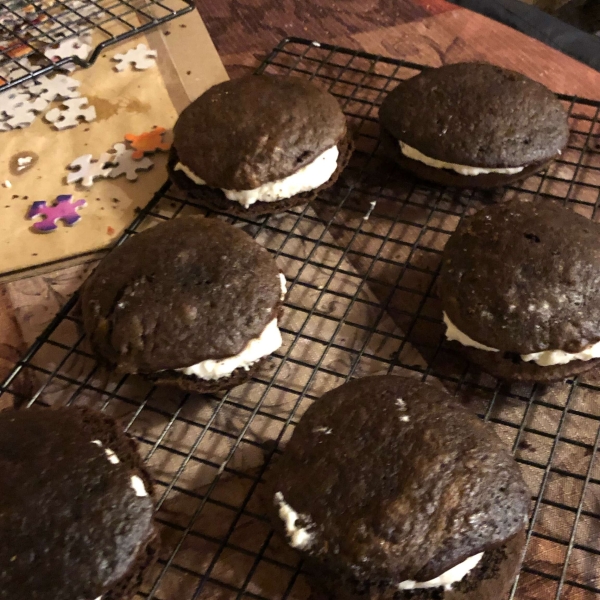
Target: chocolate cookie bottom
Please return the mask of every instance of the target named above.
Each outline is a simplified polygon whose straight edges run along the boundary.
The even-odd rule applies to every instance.
[[[555,157],[547,160],[526,165],[522,171],[511,175],[495,173],[483,174],[472,176],[461,175],[449,169],[431,167],[419,161],[406,157],[401,151],[398,141],[383,128],[381,134],[382,143],[387,152],[399,166],[415,175],[421,179],[434,182],[441,185],[465,188],[492,188],[501,186],[524,179],[548,166]]]
[[[354,147],[351,134],[347,134],[338,144],[339,154],[337,162],[337,167],[330,179],[322,185],[315,189],[308,192],[301,193],[283,200],[272,202],[264,202],[258,201],[246,208],[239,203],[229,200],[220,189],[195,184],[181,171],[175,171],[174,168],[179,161],[174,145],[171,149],[167,166],[170,179],[177,187],[186,192],[199,204],[211,210],[222,212],[237,216],[255,216],[282,212],[307,203],[315,199],[319,192],[329,187],[335,183],[351,157]]]
[[[229,390],[244,383],[252,377],[259,369],[268,357],[264,357],[249,367],[248,371],[242,368],[236,369],[230,376],[212,380],[203,379],[193,375],[189,375],[173,370],[167,370],[155,374],[142,376],[158,385],[168,385],[175,386],[185,391],[206,394]]]
[[[311,600],[475,600],[496,600],[506,597],[519,571],[523,557],[526,539],[525,532],[522,531],[500,547],[486,552],[478,565],[461,581],[453,585],[451,591],[440,587],[436,588],[408,590],[399,590],[395,587],[379,583],[362,583],[347,581],[336,581],[327,577],[311,559],[307,564],[307,569],[319,587],[313,593]]]
[[[600,358],[587,361],[577,360],[565,364],[550,366],[540,366],[533,362],[525,362],[517,354],[502,352],[492,352],[464,346],[457,342],[450,342],[449,346],[459,351],[470,361],[488,373],[500,379],[514,381],[549,383],[561,380],[571,376],[575,376],[590,370],[600,364]]]

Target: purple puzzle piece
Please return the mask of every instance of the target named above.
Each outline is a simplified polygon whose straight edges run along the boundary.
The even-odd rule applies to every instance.
[[[39,232],[46,233],[53,231],[57,229],[56,220],[62,220],[66,225],[71,226],[77,222],[81,217],[76,210],[87,205],[85,199],[80,199],[75,202],[71,203],[72,195],[59,195],[56,199],[56,204],[47,207],[46,201],[37,201],[33,203],[28,212],[26,218],[31,219],[42,214],[45,218],[41,221],[37,222],[33,224],[33,229]]]

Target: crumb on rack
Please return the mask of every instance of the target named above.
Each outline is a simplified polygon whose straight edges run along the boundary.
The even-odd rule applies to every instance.
[[[370,203],[370,207],[367,212],[363,217],[364,222],[365,221],[368,221],[370,217],[371,214],[375,208],[377,203],[376,201],[371,201]]]

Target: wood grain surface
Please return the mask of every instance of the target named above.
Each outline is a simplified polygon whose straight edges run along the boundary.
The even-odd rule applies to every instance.
[[[519,71],[543,83],[557,92],[600,99],[600,73],[527,36],[480,15],[439,0],[353,0],[326,2],[318,0],[197,0],[197,5],[227,69],[232,77],[253,69],[266,53],[285,36],[297,36],[434,66],[461,61],[484,60]]]

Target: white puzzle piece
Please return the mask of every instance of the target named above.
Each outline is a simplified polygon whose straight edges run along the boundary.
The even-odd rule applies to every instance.
[[[88,103],[88,99],[83,97],[66,100],[61,103],[67,108],[64,110],[53,108],[44,115],[45,120],[53,124],[57,129],[62,130],[68,128],[77,126],[82,119],[88,122],[95,120],[96,116],[96,111],[94,106],[86,106]]]
[[[157,56],[157,52],[155,50],[151,50],[144,44],[138,44],[138,46],[134,49],[129,50],[123,54],[117,54],[111,59],[120,63],[114,68],[120,72],[124,71],[130,63],[138,70],[144,70],[156,65],[155,57]]]
[[[114,145],[115,154],[111,154],[111,162],[117,165],[109,172],[109,178],[115,178],[124,174],[129,181],[136,181],[138,176],[137,171],[146,170],[151,169],[154,163],[148,157],[144,157],[140,160],[134,160],[132,157],[135,151],[127,148],[125,144],[119,143]]]
[[[0,68],[0,77],[7,81],[12,81],[28,75],[36,70],[36,66],[32,65],[28,58],[24,57],[16,61],[12,61],[7,65]],[[27,89],[33,85],[33,80],[28,80],[19,85],[16,89],[24,88]],[[15,88],[11,88],[13,91]]]
[[[11,89],[0,94],[0,115],[6,115],[11,116],[16,108],[21,105],[26,101],[30,99],[30,95],[28,93],[21,91],[17,91]]]
[[[90,44],[86,42],[91,40],[89,35],[84,35],[79,37],[72,37],[64,40],[55,48],[49,47],[44,50],[44,55],[51,60],[54,61],[60,60],[64,58],[75,56],[83,60],[87,59],[92,49]]]
[[[81,96],[77,89],[82,83],[64,74],[58,74],[52,77],[42,76],[35,80],[35,83],[27,91],[34,96],[38,96],[50,102],[59,99],[71,99]]]
[[[0,94],[0,114],[9,117],[2,122],[2,130],[27,127],[31,125],[39,112],[43,110],[48,106],[48,102],[42,98],[38,98],[31,100],[29,94],[10,90]]]
[[[110,174],[112,167],[104,165],[111,162],[112,156],[107,153],[102,153],[97,161],[93,160],[93,156],[90,154],[80,156],[69,164],[68,168],[73,169],[79,169],[71,173],[67,177],[67,183],[70,184],[78,182],[83,186],[88,188],[92,186],[96,178],[105,178]]]

